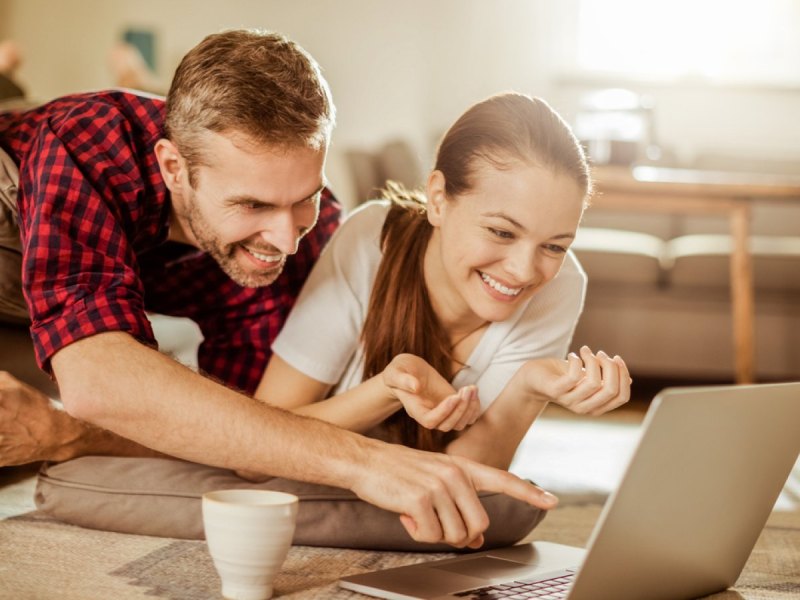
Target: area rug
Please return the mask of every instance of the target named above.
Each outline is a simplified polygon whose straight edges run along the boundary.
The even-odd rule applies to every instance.
[[[193,600],[219,597],[219,582],[204,542],[127,535],[87,530],[57,522],[35,511],[0,521],[0,598],[84,600],[99,599],[136,599]],[[444,554],[377,552],[305,547],[293,547],[275,583],[276,596],[292,599],[323,599],[366,598],[358,594],[338,589],[336,582],[343,575],[448,556]],[[715,600],[751,599],[756,600],[800,598],[800,512],[775,512],[771,517],[736,587],[732,590],[712,596]],[[565,506],[553,511],[530,537],[579,546],[585,545],[601,509],[599,504]]]

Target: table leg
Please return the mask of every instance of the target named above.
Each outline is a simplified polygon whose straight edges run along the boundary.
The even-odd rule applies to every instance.
[[[731,257],[731,293],[734,347],[735,375],[737,384],[750,383],[754,382],[755,350],[754,342],[755,322],[754,294],[752,260],[749,246],[750,238],[750,208],[747,200],[740,200],[735,203],[730,216],[730,223],[733,246]]]

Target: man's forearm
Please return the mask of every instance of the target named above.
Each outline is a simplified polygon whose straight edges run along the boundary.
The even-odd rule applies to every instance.
[[[236,392],[193,372],[168,357],[142,345],[125,333],[106,333],[87,338],[62,349],[52,360],[66,409],[78,418],[164,454],[203,464],[349,487],[355,470],[366,465],[365,449],[375,443],[362,437],[318,421],[291,414]]]

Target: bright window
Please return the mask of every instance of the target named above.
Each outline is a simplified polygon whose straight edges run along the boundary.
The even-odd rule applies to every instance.
[[[800,85],[800,0],[580,0],[577,64],[580,71],[640,79],[669,80],[683,79],[724,83],[752,83]]]

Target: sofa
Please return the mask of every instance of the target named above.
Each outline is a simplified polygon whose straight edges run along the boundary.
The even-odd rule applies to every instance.
[[[634,373],[651,377],[730,381],[734,380],[733,327],[731,310],[730,259],[732,243],[725,218],[623,214],[589,208],[573,247],[590,278],[584,312],[573,340],[623,355]],[[755,378],[759,381],[800,379],[800,240],[800,200],[795,205],[754,202],[750,247],[753,268],[755,311]]]

